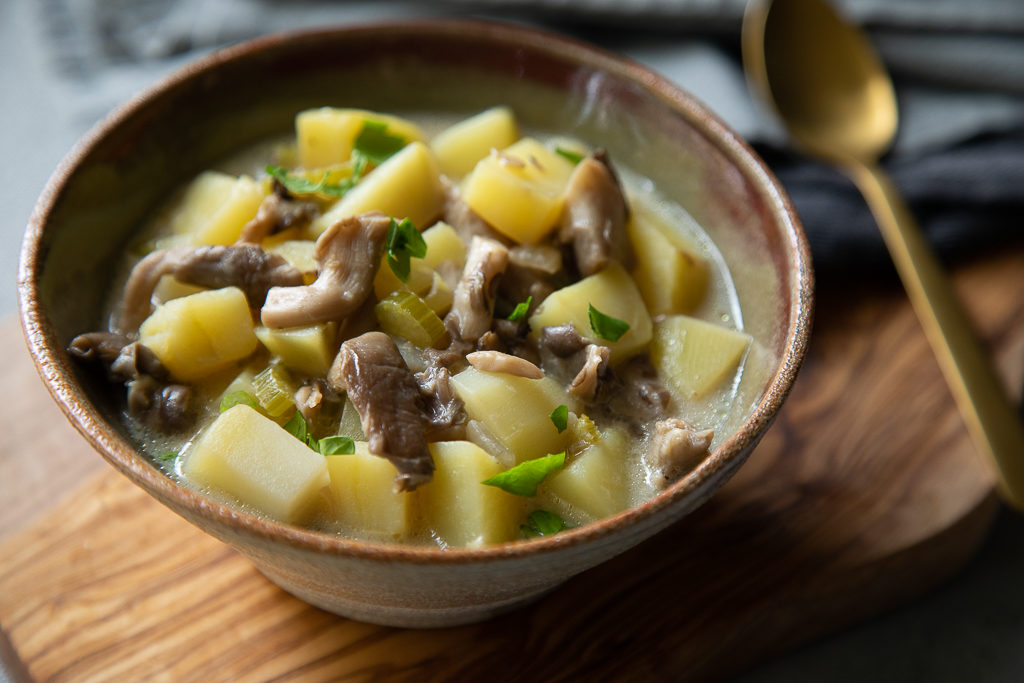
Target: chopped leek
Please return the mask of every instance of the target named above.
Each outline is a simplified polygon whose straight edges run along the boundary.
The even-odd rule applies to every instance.
[[[283,365],[279,363],[272,363],[253,378],[252,384],[256,400],[265,412],[272,417],[279,417],[286,411],[294,406],[294,389],[292,379]]]
[[[375,313],[382,330],[389,334],[405,338],[417,346],[424,348],[434,346],[446,336],[447,332],[441,319],[422,299],[412,292],[398,291],[391,294],[375,306]]]

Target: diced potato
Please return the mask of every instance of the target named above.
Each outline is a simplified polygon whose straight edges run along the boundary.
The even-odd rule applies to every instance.
[[[150,300],[156,305],[164,303],[168,301],[200,292],[206,290],[203,287],[181,282],[170,275],[164,275],[160,279],[154,289]]]
[[[312,222],[311,231],[317,236],[336,221],[344,217],[371,211],[378,211],[397,219],[408,218],[419,228],[428,225],[439,216],[442,210],[443,194],[437,162],[429,148],[421,142],[413,142],[394,155],[370,173],[326,212]]]
[[[411,521],[414,517],[416,494],[407,492],[395,493],[393,488],[396,469],[387,459],[370,453],[366,441],[356,441],[354,454],[326,456],[326,461],[330,479],[330,495],[333,517],[344,526],[360,534],[398,539],[410,534]]]
[[[236,177],[213,171],[204,171],[187,188],[181,201],[170,217],[171,231],[177,234],[188,234],[190,243],[200,245],[229,245],[237,240],[245,224],[255,216],[266,194],[262,185],[248,176]]]
[[[684,399],[699,398],[718,385],[733,372],[751,343],[751,338],[748,334],[684,315],[666,316],[654,325],[654,336],[650,350],[651,359],[662,379],[677,396]]]
[[[434,270],[442,263],[446,261],[452,261],[461,268],[465,263],[467,249],[465,244],[453,227],[443,221],[439,221],[422,233],[425,242],[427,246],[427,252],[422,262]]]
[[[258,346],[247,300],[241,290],[235,287],[206,291],[172,300],[158,307],[140,326],[140,341],[154,352],[174,378],[183,381],[199,379],[250,355]]]
[[[336,323],[328,322],[303,327],[280,329],[274,329],[258,326],[253,330],[260,342],[273,354],[279,357],[288,368],[314,377],[325,377],[334,359]]]
[[[437,155],[442,171],[453,179],[458,179],[470,172],[478,161],[488,155],[491,149],[503,149],[514,143],[518,138],[518,130],[513,112],[508,107],[498,106],[484,111],[451,126],[437,135],[431,142],[431,146]]]
[[[468,205],[498,231],[521,244],[533,244],[544,238],[555,226],[560,217],[564,201],[564,191],[573,167],[572,163],[532,138],[524,138],[499,153],[492,154],[480,161],[464,182],[463,196]]]
[[[318,271],[318,265],[315,258],[315,241],[311,240],[293,239],[274,244],[263,244],[264,250],[270,253],[277,253],[291,265],[301,272],[307,284],[314,280]]]
[[[406,120],[390,115],[356,109],[341,109],[324,107],[300,112],[295,121],[298,144],[299,163],[304,168],[311,169],[344,162],[350,158],[355,140],[368,120],[387,123],[387,133],[404,137],[409,142],[423,140],[423,135],[418,126]]]
[[[469,417],[482,423],[490,433],[516,455],[516,463],[565,450],[570,436],[568,430],[559,434],[550,418],[551,412],[562,403],[574,410],[575,402],[563,387],[551,378],[531,379],[505,374],[486,372],[469,367],[450,378],[455,392],[464,403]]]
[[[529,319],[529,324],[533,334],[539,334],[544,327],[571,323],[580,335],[590,342],[609,346],[611,350],[610,362],[615,363],[644,350],[650,341],[652,332],[652,322],[642,298],[631,278],[620,265],[613,263],[601,271],[574,284],[555,291],[544,300]],[[629,329],[618,341],[613,342],[597,337],[590,324],[588,310],[590,303],[603,314],[625,321],[630,325]]]
[[[410,273],[407,282],[401,281],[388,264],[386,256],[382,256],[381,263],[376,272],[373,283],[375,296],[378,300],[382,300],[392,293],[398,291],[410,291],[421,296],[429,291],[432,284],[434,271],[419,258],[410,258]]]
[[[661,219],[648,210],[634,210],[629,223],[629,234],[636,257],[636,265],[633,276],[651,315],[691,312],[700,304],[707,291],[709,272],[706,263],[690,249],[683,249],[676,245],[665,232],[671,228],[661,224]]]
[[[523,505],[522,499],[493,486],[480,483],[504,470],[491,455],[475,444],[465,441],[431,443],[429,447],[435,463],[435,470],[432,481],[419,488],[422,510],[428,528],[449,546],[476,546],[503,542],[516,538]]]
[[[195,446],[189,450],[183,471],[191,481],[222,490],[273,518],[287,522],[299,522],[316,506],[320,491],[330,483],[325,458],[314,452],[274,422],[247,406],[239,404],[222,413],[201,435]]]
[[[629,450],[627,434],[621,429],[613,428],[603,433],[600,438],[563,468],[544,481],[543,485],[548,492],[559,498],[585,517],[588,521],[603,518],[625,509],[629,506],[629,492],[626,479],[625,457]]]

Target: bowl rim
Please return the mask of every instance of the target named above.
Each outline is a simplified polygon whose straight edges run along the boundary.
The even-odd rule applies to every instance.
[[[793,206],[774,175],[748,145],[717,116],[685,90],[663,76],[623,56],[552,31],[503,22],[460,19],[417,19],[350,24],[273,33],[218,50],[185,65],[111,111],[75,144],[48,181],[29,220],[19,259],[18,292],[21,322],[31,356],[44,383],[71,423],[110,464],[180,515],[186,509],[216,526],[226,526],[245,536],[280,543],[297,550],[382,561],[445,565],[488,562],[546,554],[609,538],[637,526],[681,502],[744,456],[770,425],[791,388],[807,350],[813,309],[813,272],[808,244]],[[329,37],[395,34],[456,35],[517,46],[634,82],[678,113],[743,175],[780,226],[780,235],[790,249],[790,320],[782,358],[756,406],[740,428],[710,454],[696,469],[647,501],[611,516],[555,535],[474,548],[442,548],[359,540],[275,521],[217,501],[183,485],[150,462],[108,424],[77,385],[64,349],[40,304],[38,288],[44,256],[41,246],[48,219],[73,175],[106,137],[148,105],[227,63],[248,59],[298,41],[313,41]]]

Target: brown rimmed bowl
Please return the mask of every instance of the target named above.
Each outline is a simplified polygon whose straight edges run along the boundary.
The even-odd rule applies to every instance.
[[[191,65],[114,111],[74,148],[47,184],[30,221],[20,257],[19,288],[22,322],[37,369],[70,421],[107,461],[169,508],[248,557],[266,576],[292,594],[329,611],[369,622],[414,627],[443,626],[481,620],[537,597],[568,578],[631,548],[699,506],[741,466],[774,418],[791,387],[806,350],[812,307],[812,275],[808,248],[796,216],[777,181],[743,141],[697,101],[664,78],[623,58],[549,33],[508,25],[457,20],[345,27],[270,36],[218,52]],[[607,148],[616,162],[648,176],[665,195],[683,205],[715,240],[735,280],[747,328],[764,348],[767,361],[764,385],[742,426],[718,446],[696,470],[646,503],[606,519],[555,536],[476,549],[448,550],[361,542],[262,519],[200,495],[172,479],[139,452],[120,415],[120,394],[73,366],[64,348],[76,334],[101,327],[107,274],[148,213],[178,185],[232,153],[291,130],[296,111],[328,104],[392,112],[431,111],[469,114],[497,104],[510,104],[524,126],[568,133]]]

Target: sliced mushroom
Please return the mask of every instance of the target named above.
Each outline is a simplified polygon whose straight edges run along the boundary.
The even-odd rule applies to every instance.
[[[468,419],[463,403],[454,392],[450,382],[451,375],[447,368],[431,364],[421,372],[415,373],[414,378],[419,386],[421,396],[424,400],[428,425],[428,437],[429,441],[446,440],[465,440]]]
[[[559,232],[560,242],[572,244],[578,270],[584,276],[589,276],[601,270],[614,258],[628,268],[633,260],[627,231],[628,207],[625,197],[610,166],[593,155],[584,159],[577,165],[569,179],[566,190],[565,210]]]
[[[540,339],[541,346],[545,348],[559,358],[566,358],[586,348],[587,344],[586,340],[580,335],[572,324],[567,323],[559,326],[549,326],[542,329]]]
[[[709,447],[714,437],[714,430],[697,431],[678,418],[670,418],[656,423],[649,456],[649,463],[657,472],[655,483],[661,488],[665,488],[691,471],[707,456]]]
[[[328,385],[337,392],[345,391],[359,414],[370,452],[388,459],[396,467],[395,492],[410,491],[431,480],[434,467],[426,437],[427,421],[423,413],[420,388],[391,338],[382,332],[368,332],[343,343],[328,375]]]
[[[586,400],[592,400],[596,395],[599,381],[602,375],[607,374],[610,350],[607,346],[591,344],[586,347],[586,359],[583,367],[572,381],[569,388],[570,393]]]
[[[319,416],[326,392],[329,391],[325,381],[320,378],[314,378],[303,383],[295,392],[294,399],[297,408],[309,424],[314,424]]]
[[[478,351],[467,354],[466,359],[472,367],[482,371],[507,374],[530,379],[540,379],[544,377],[544,372],[536,365],[520,357],[492,350]]]
[[[257,308],[262,305],[271,287],[302,285],[302,274],[279,255],[265,252],[258,246],[247,244],[228,246],[188,246],[156,251],[145,257],[134,266],[125,286],[123,300],[117,322],[118,330],[126,334],[134,333],[152,310],[151,300],[153,292],[161,277],[169,275],[182,282],[203,287],[215,288],[233,286],[239,287],[245,294],[250,306]]]
[[[241,233],[236,243],[247,243],[258,244],[266,237],[291,227],[307,223],[317,217],[320,212],[319,206],[313,202],[295,200],[275,180],[275,192],[267,196],[261,203],[255,217],[243,226]]]
[[[470,245],[462,276],[454,292],[452,307],[445,319],[450,331],[454,328],[453,336],[464,341],[475,343],[491,327],[496,287],[499,277],[506,269],[508,262],[508,249],[499,242],[484,237],[474,237]]]
[[[68,347],[69,354],[78,360],[96,363],[105,369],[108,380],[126,385],[128,411],[159,431],[174,431],[187,425],[191,392],[188,386],[167,383],[168,375],[166,369],[157,357],[149,348],[118,333],[96,332],[78,335]]]
[[[262,324],[272,328],[296,327],[330,321],[340,321],[359,307],[372,291],[373,280],[380,263],[382,250],[389,224],[389,218],[378,213],[347,217],[335,222],[318,238],[315,248],[315,257],[318,264],[318,278],[309,286],[275,287],[268,292],[261,314]]]

